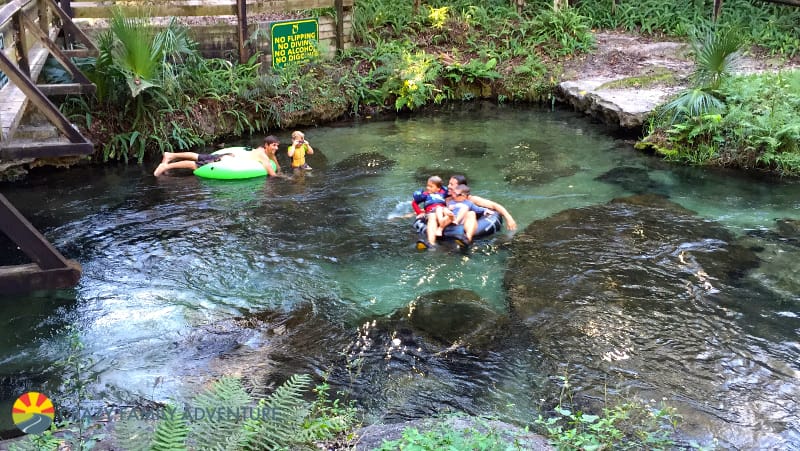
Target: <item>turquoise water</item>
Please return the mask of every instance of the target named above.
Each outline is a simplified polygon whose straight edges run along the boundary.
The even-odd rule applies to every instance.
[[[152,167],[119,166],[36,173],[22,183],[0,185],[3,193],[67,256],[81,263],[85,272],[77,288],[60,292],[1,297],[5,309],[0,330],[0,397],[10,403],[24,389],[56,390],[59,375],[51,365],[68,353],[62,327],[75,325],[94,365],[96,397],[112,403],[135,397],[163,400],[216,374],[222,346],[203,348],[201,338],[222,321],[264,311],[290,312],[311,304],[314,316],[351,331],[366,319],[388,315],[429,292],[461,288],[473,291],[501,315],[508,310],[503,284],[507,252],[503,244],[514,236],[507,231],[463,254],[447,247],[433,252],[416,252],[408,218],[410,196],[429,174],[467,173],[474,193],[505,205],[523,230],[533,222],[566,209],[599,204],[640,191],[661,193],[705,219],[723,224],[737,236],[775,228],[775,219],[796,217],[800,196],[800,184],[787,180],[767,182],[733,174],[671,166],[633,150],[630,143],[610,136],[599,126],[572,112],[475,104],[392,121],[351,123],[306,129],[307,138],[318,152],[307,160],[314,170],[305,176],[282,180],[211,181],[188,176],[152,177]],[[500,350],[475,362],[482,377],[468,377],[449,367],[433,363],[429,389],[434,393],[445,385],[455,392],[482,393],[452,405],[500,414],[515,422],[529,422],[541,401],[527,398],[534,381],[556,377],[558,370],[541,366],[542,358],[531,345],[505,354]],[[797,375],[800,332],[796,266],[779,258],[792,252],[782,248],[751,278],[780,302],[760,313],[784,319],[761,336],[769,337],[763,347],[776,352],[784,370],[766,365],[767,380],[782,371]],[[699,406],[689,433],[706,440],[709,434],[742,434],[722,439],[734,444],[800,443],[797,427],[785,423],[797,414],[797,402],[785,401],[786,413],[766,422],[777,432],[761,439],[753,430],[764,425],[721,424]],[[387,168],[369,172],[346,170],[337,165],[351,156],[372,152],[397,162]],[[608,183],[596,178],[619,167],[639,169],[649,177],[648,185]],[[306,358],[306,368],[318,374],[337,364],[334,351],[321,349]],[[7,242],[1,242],[3,265],[25,260]],[[319,330],[319,344],[345,341],[344,332]],[[743,377],[741,390],[757,393],[754,403],[772,396]],[[377,402],[369,408],[376,419],[388,405]],[[381,387],[411,397],[409,386]],[[430,404],[447,403],[445,397],[431,396]],[[797,381],[780,386],[790,392],[798,388]],[[288,145],[289,133],[278,136]]]

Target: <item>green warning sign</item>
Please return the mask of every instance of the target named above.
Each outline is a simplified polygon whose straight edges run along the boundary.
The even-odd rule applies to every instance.
[[[319,56],[318,41],[318,33],[319,27],[317,18],[310,19],[292,20],[271,23],[272,57],[273,68],[282,68],[288,63],[307,61],[312,58]]]

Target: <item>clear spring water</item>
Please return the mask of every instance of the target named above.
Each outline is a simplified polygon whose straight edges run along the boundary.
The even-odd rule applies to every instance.
[[[0,185],[3,193],[67,256],[83,264],[83,277],[75,290],[1,297],[3,314],[0,320],[0,409],[25,390],[56,390],[59,376],[52,365],[68,353],[62,327],[75,325],[98,377],[97,396],[112,402],[134,395],[158,399],[171,397],[189,382],[202,379],[208,360],[220,357],[191,343],[198,330],[236,316],[265,311],[289,312],[311,304],[313,315],[352,331],[363,320],[389,314],[428,292],[458,288],[471,289],[502,315],[507,309],[503,283],[506,253],[501,244],[510,234],[479,244],[468,257],[445,249],[434,252],[417,252],[408,220],[398,217],[409,212],[410,193],[424,185],[422,174],[467,173],[474,193],[506,205],[523,231],[529,223],[566,209],[600,204],[631,193],[632,186],[602,182],[595,178],[620,166],[644,169],[658,192],[709,220],[719,222],[737,236],[775,228],[775,219],[797,217],[800,184],[790,181],[763,181],[701,169],[672,167],[633,150],[630,144],[613,138],[580,115],[568,112],[474,104],[409,118],[306,129],[307,138],[318,152],[307,160],[315,169],[304,177],[284,180],[212,181],[192,177],[152,177],[153,164],[83,168],[36,174],[21,183]],[[724,374],[702,374],[716,393],[721,389],[732,405],[748,402],[752,419],[728,413],[724,405],[707,407],[703,387],[689,391],[693,398],[631,383],[627,386],[678,404],[687,418],[686,438],[708,443],[715,436],[723,446],[744,448],[799,447],[800,433],[797,416],[800,385],[800,276],[791,250],[754,237],[775,254],[748,278],[768,297],[753,300],[751,312],[732,311],[729,319],[714,326],[719,331],[708,350],[719,354]],[[558,376],[558,362],[546,363],[534,344],[514,340],[526,332],[514,330],[511,345],[458,364],[429,360],[425,384],[407,387],[402,380],[375,371],[352,386],[378,400],[365,405],[373,418],[407,417],[439,411],[441,406],[497,415],[514,422],[530,424],[541,402],[536,385]],[[308,353],[295,368],[320,374],[336,363],[318,356],[336,354],[314,349],[353,339],[336,330],[322,328],[307,342]],[[377,153],[397,163],[367,176],[336,169],[337,163],[361,153]],[[0,241],[0,265],[26,261],[8,242]],[[670,340],[668,329],[655,323],[642,348]],[[673,349],[671,356],[677,363],[699,359],[691,350]],[[600,387],[609,382],[590,373],[579,375],[580,383]],[[386,415],[396,397],[412,398],[399,407],[408,411]],[[662,321],[702,322],[685,311]],[[524,175],[543,167],[533,182]],[[652,372],[666,371],[654,361]],[[288,133],[278,135],[288,145]],[[680,373],[680,365],[666,367]]]

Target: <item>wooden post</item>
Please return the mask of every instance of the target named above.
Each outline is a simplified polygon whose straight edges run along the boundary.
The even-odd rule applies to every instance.
[[[6,234],[27,255],[36,263],[33,264],[0,267],[0,293],[4,294],[74,287],[79,281],[82,269],[79,263],[65,258],[40,234],[4,196],[0,193],[0,231]]]
[[[17,65],[22,73],[29,77],[30,75],[30,68],[28,60],[28,50],[25,44],[26,39],[25,36],[25,31],[20,15],[25,13],[20,9],[13,15],[13,27],[16,33],[15,46],[17,57]],[[5,74],[10,78],[9,74]]]
[[[716,23],[718,22],[721,15],[722,10],[723,0],[714,0],[712,19],[713,22]]]
[[[72,9],[70,0],[59,0],[59,4],[61,8],[70,18],[74,17],[74,14]]]
[[[238,31],[239,49],[240,63],[245,64],[249,59],[249,49],[246,44],[248,33],[248,28],[246,6],[246,0],[237,0]]]
[[[71,49],[74,43],[74,35],[70,29],[62,28],[64,39],[65,49]],[[70,18],[74,16],[70,0],[59,0],[60,9]],[[67,21],[62,19],[62,23]]]
[[[344,49],[344,11],[343,0],[335,0],[336,18],[337,16],[336,27],[336,47],[338,52],[342,52]]]

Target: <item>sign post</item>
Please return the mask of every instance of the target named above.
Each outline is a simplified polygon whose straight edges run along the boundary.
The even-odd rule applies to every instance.
[[[319,56],[318,42],[319,38],[319,27],[317,18],[310,19],[292,20],[271,23],[272,61],[273,68],[282,68],[288,63],[303,62]]]

